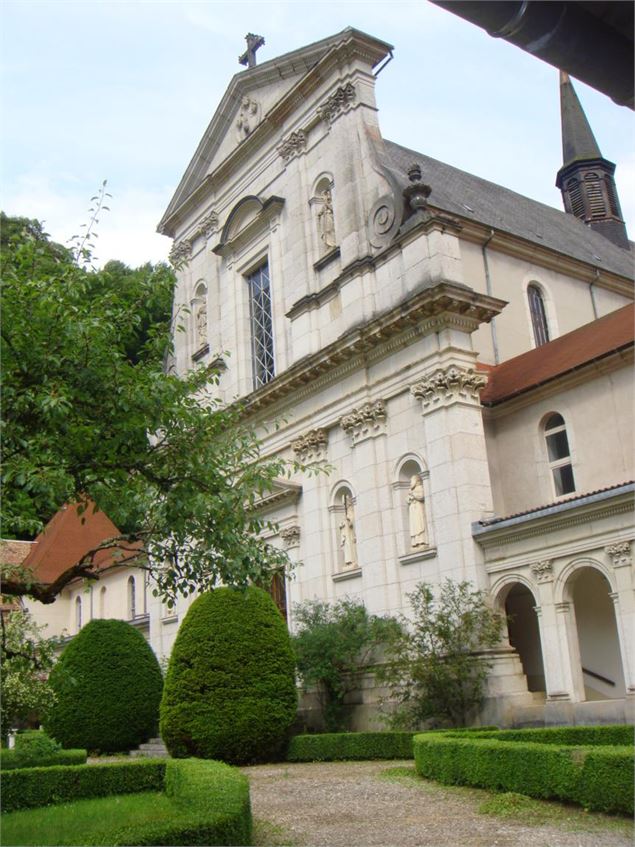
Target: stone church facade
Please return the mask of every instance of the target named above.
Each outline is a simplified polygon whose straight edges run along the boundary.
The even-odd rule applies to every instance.
[[[562,79],[564,163],[559,176],[567,212],[557,211],[382,138],[374,92],[375,75],[392,50],[389,44],[349,28],[330,38],[262,64],[254,64],[233,78],[158,228],[174,239],[172,258],[179,269],[175,308],[188,307],[187,329],[176,337],[176,372],[215,362],[221,373],[218,392],[225,403],[241,398],[251,422],[261,429],[263,454],[329,463],[330,474],[296,474],[262,502],[263,513],[280,527],[270,542],[286,548],[296,568],[282,589],[291,629],[294,604],[309,599],[359,598],[373,614],[408,613],[407,595],[420,581],[469,580],[510,616],[509,633],[492,658],[487,704],[480,719],[507,724],[634,720],[635,694],[635,619],[632,553],[633,456],[632,452],[633,260],[620,212],[610,162],[602,158],[569,80]],[[181,600],[173,612],[150,599],[150,641],[158,655],[168,654],[189,601]],[[376,694],[371,687],[360,691],[357,726],[373,724]]]

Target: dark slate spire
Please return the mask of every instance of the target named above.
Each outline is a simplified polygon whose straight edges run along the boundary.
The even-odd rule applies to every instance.
[[[566,212],[580,218],[590,227],[621,247],[631,249],[622,216],[613,175],[615,170],[615,165],[603,157],[575,91],[567,74],[560,71],[560,82],[563,164],[557,175],[556,185],[562,192]]]

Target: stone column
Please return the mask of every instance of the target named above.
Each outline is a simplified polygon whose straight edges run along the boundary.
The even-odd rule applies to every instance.
[[[627,698],[634,701],[629,707],[635,718],[635,600],[631,543],[627,541],[607,546],[606,552],[610,558],[614,571],[616,592],[610,595],[614,602],[616,623],[622,661],[623,672]]]

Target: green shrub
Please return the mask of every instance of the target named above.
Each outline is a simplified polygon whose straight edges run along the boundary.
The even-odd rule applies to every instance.
[[[162,675],[156,658],[141,632],[121,620],[95,620],[88,623],[67,646],[50,674],[50,682],[58,698],[44,721],[44,729],[64,747],[85,748],[92,751],[117,752],[134,748],[158,733],[158,712],[162,687]]]
[[[413,757],[412,739],[414,733],[405,731],[337,733],[299,735],[294,737],[289,744],[287,759],[293,762],[353,760],[392,759],[409,759]]]
[[[270,596],[263,590],[251,587],[244,591],[224,587],[202,595],[191,606],[179,630],[171,656],[161,706],[161,735],[172,756],[182,758],[193,756],[218,759],[235,764],[270,760],[281,755],[296,713],[295,663],[286,626]]]
[[[61,766],[24,768],[4,773],[2,779],[2,811],[6,812],[73,801],[79,799],[140,792],[163,790],[166,760],[138,761],[109,763],[87,766]]]
[[[553,798],[576,803],[597,811],[633,813],[633,754],[631,750],[618,747],[586,747],[516,741],[502,741],[495,738],[438,733],[415,735],[413,743],[416,769],[420,775],[448,784],[466,784],[500,791],[513,792],[544,799]]]
[[[78,765],[86,763],[87,755],[87,750],[59,750],[46,756],[41,756],[34,760],[29,758],[25,759],[19,751],[3,749],[0,753],[0,769],[4,771],[20,768],[45,767],[50,767],[56,765]]]
[[[516,741],[564,745],[581,745],[585,746],[606,745],[634,745],[634,731],[632,726],[622,725],[552,727],[511,730],[500,730],[492,733],[488,728],[479,728],[474,731],[484,734],[482,736],[504,741]]]

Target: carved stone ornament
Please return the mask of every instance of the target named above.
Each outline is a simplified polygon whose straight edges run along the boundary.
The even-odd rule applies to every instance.
[[[422,181],[422,174],[421,167],[415,163],[408,169],[408,176],[410,183],[404,190],[403,193],[405,200],[412,212],[423,211],[427,209],[427,204],[428,198],[431,192],[431,187]]]
[[[614,568],[629,566],[632,564],[632,555],[630,542],[627,541],[607,546],[605,551],[611,556]]]
[[[476,373],[474,369],[454,366],[450,366],[434,372],[429,376],[411,386],[410,391],[413,396],[421,400],[424,409],[442,405],[459,400],[479,403],[479,393],[488,381],[485,376]]]
[[[290,549],[299,547],[301,530],[299,525],[295,525],[281,529],[280,535],[283,543],[284,549]]]
[[[260,106],[257,101],[247,95],[242,97],[236,122],[236,128],[239,141],[242,141],[252,133],[260,122]]]
[[[552,560],[544,560],[531,565],[531,572],[538,583],[542,583],[551,582],[553,579],[553,565]]]
[[[209,239],[211,235],[219,229],[219,222],[218,215],[212,211],[200,220],[197,232],[197,234],[207,239]]]
[[[293,132],[277,147],[277,151],[282,158],[287,161],[304,150],[307,142],[305,130],[299,130]]]
[[[345,415],[340,419],[339,424],[351,438],[353,445],[367,438],[385,433],[385,425],[387,413],[384,401],[378,400],[373,402],[369,402]]]
[[[401,221],[401,215],[397,210],[395,201],[392,195],[384,195],[376,201],[370,211],[368,219],[369,235],[371,243],[373,247],[380,248],[391,242],[399,229]]]
[[[328,435],[326,430],[322,429],[313,429],[293,441],[291,446],[298,460],[304,463],[322,460],[326,457],[326,450],[328,442]]]
[[[174,243],[168,257],[171,264],[177,269],[182,266],[188,263],[192,255],[192,242],[188,239],[184,239],[184,240]]]
[[[327,99],[317,110],[318,117],[330,125],[341,113],[350,108],[355,101],[356,97],[355,87],[349,82],[345,86],[341,86],[331,95]]]

